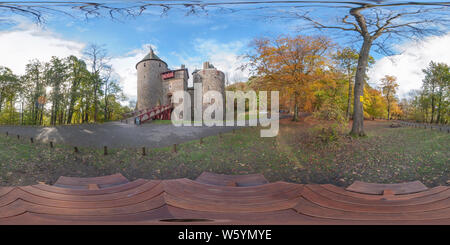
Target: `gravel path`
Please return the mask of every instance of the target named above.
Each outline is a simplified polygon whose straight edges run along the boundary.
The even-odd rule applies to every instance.
[[[205,126],[199,127],[188,126],[176,127],[171,124],[144,124],[139,126],[117,122],[108,122],[110,123],[98,124],[70,125],[51,127],[17,126],[0,126],[0,132],[5,134],[7,131],[11,137],[19,134],[22,137],[32,137],[36,140],[44,142],[52,141],[55,143],[62,143],[74,146],[82,146],[101,147],[105,146],[112,147],[141,147],[143,146],[152,148],[168,146],[213,135],[230,131],[240,127],[209,127]]]

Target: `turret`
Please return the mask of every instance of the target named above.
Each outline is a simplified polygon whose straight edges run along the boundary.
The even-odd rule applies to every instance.
[[[162,82],[161,73],[168,71],[167,63],[160,59],[154,52],[152,48],[150,48],[150,52],[140,61],[136,64],[137,74],[137,109],[140,110],[152,108],[163,103],[164,97],[163,99]]]

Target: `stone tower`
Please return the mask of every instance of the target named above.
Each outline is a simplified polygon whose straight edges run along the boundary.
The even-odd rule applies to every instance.
[[[217,69],[211,64],[208,62],[204,62],[202,70],[197,70],[193,72],[193,80],[194,84],[197,83],[202,83],[202,89],[203,89],[202,93],[203,95],[207,92],[212,90],[220,92],[225,100],[225,74],[221,71]],[[209,103],[203,102],[203,111],[208,105]]]
[[[140,61],[136,64],[137,74],[137,109],[140,110],[156,107],[155,106],[164,104],[165,100],[163,93],[163,87],[161,74],[165,72],[169,71],[167,63],[160,59],[154,52],[152,48],[150,48],[150,52]]]

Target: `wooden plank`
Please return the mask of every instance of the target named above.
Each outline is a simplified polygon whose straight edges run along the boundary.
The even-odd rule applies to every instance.
[[[450,208],[450,198],[445,199],[438,201],[430,203],[413,205],[409,204],[405,205],[386,205],[382,206],[374,204],[372,205],[352,203],[341,202],[318,194],[308,188],[305,188],[302,195],[305,199],[317,205],[333,209],[356,212],[361,212],[365,213],[369,212],[374,213],[402,213],[423,212],[436,210]]]
[[[129,182],[122,174],[118,173],[115,174],[106,176],[94,177],[71,177],[63,176],[59,177],[57,181],[55,182],[54,186],[65,187],[71,188],[72,186],[76,188],[82,187],[86,188],[90,184],[95,184],[99,186],[101,188],[110,187],[116,185],[124,184]]]
[[[1,198],[4,194],[5,195],[14,189],[16,187],[0,187],[0,196]]]
[[[334,192],[345,195],[362,199],[373,200],[379,200],[383,198],[383,196],[381,195],[364,194],[356,192],[348,191],[343,188],[338,187],[330,184],[325,184],[321,186],[323,187],[333,192]],[[411,194],[399,195],[395,195],[393,198],[397,200],[405,200],[425,195],[429,195],[429,191],[423,191],[425,192],[420,192]],[[446,190],[450,188],[448,187],[438,187]]]
[[[160,181],[149,181],[145,183],[126,190],[119,190],[113,193],[103,193],[96,195],[73,195],[56,193],[52,192],[48,192],[31,186],[20,187],[20,189],[26,192],[36,196],[50,199],[67,201],[88,202],[97,202],[102,201],[117,200],[138,195],[146,191],[150,191],[162,182]]]
[[[364,195],[358,193],[348,192],[341,188],[337,187],[333,188],[334,192],[329,190],[331,187],[324,185],[306,185],[305,188],[311,189],[317,194],[337,201],[344,202],[352,204],[371,205],[376,205],[381,207],[386,206],[426,204],[432,202],[443,200],[450,198],[450,189],[446,187],[441,186],[433,188],[425,192],[418,193],[405,195],[401,195],[405,198],[399,198],[388,200],[383,200],[383,198],[377,199],[365,199],[366,194],[362,197],[358,197],[346,195],[348,193],[353,194]],[[341,193],[335,191],[339,190],[344,191]]]
[[[234,175],[218,174],[213,173],[209,172],[203,172],[200,176],[196,178],[196,181],[201,183],[214,185],[225,186],[254,186],[263,185],[269,183],[265,177],[261,174]]]
[[[403,213],[404,212],[386,214],[386,213],[357,212],[347,211],[323,207],[301,198],[298,203],[294,208],[297,212],[315,217],[327,218],[331,219],[352,220],[365,220],[369,221],[382,220],[387,221],[391,220],[404,221],[414,220],[418,221],[425,220],[429,220],[450,219],[450,208],[436,210],[425,212]]]
[[[182,180],[167,180],[163,182],[166,191],[173,192],[177,192],[183,195],[196,196],[202,195],[203,196],[213,196],[217,198],[232,198],[237,199],[256,198],[279,197],[291,192],[300,190],[303,186],[303,185],[281,182],[277,182],[265,185],[263,189],[261,186],[247,187],[240,187],[218,186],[212,186],[207,184],[203,184],[188,180],[180,179]]]
[[[126,183],[122,185],[119,185],[98,190],[86,190],[72,189],[64,188],[53,186],[41,184],[33,185],[33,187],[46,191],[51,192],[63,194],[74,195],[96,195],[112,193],[125,190],[134,188],[147,182],[148,182],[148,180],[140,179],[134,181]]]
[[[48,206],[25,202],[19,200],[13,203],[21,201],[22,207],[28,212],[43,214],[66,215],[91,216],[105,216],[123,214],[138,213],[154,209],[163,206],[165,203],[165,199],[163,195],[158,196],[142,202],[130,205],[115,207],[91,208],[68,208],[54,207]],[[0,213],[2,213],[2,208],[0,208]]]
[[[346,190],[365,194],[382,195],[384,190],[388,189],[393,191],[396,195],[403,194],[408,194],[420,192],[428,190],[428,189],[424,184],[419,181],[391,184],[384,184],[370,183],[358,181],[355,181],[353,184],[346,188]]]
[[[131,195],[127,197],[119,199],[108,200],[94,201],[93,200],[87,201],[82,201],[78,200],[74,201],[61,200],[51,199],[43,197],[33,195],[21,190],[15,192],[11,194],[10,202],[5,205],[8,205],[15,201],[19,199],[25,202],[42,206],[46,206],[60,208],[66,208],[77,209],[86,208],[84,209],[121,207],[128,206],[144,202],[156,197],[162,194],[163,190],[161,185],[159,185],[154,188],[151,188],[147,191],[141,193],[137,195]]]
[[[165,194],[165,199],[167,204],[177,207],[185,209],[196,210],[200,211],[223,212],[245,213],[246,212],[263,212],[274,211],[292,208],[297,203],[299,198],[288,200],[269,202],[265,203],[251,204],[235,204],[231,202],[222,203],[212,202],[205,202],[192,200],[188,200],[178,197],[167,194]]]

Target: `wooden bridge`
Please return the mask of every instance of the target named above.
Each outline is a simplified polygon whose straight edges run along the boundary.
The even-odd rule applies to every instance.
[[[120,121],[128,124],[129,123],[133,123],[139,125],[147,121],[154,120],[170,120],[171,118],[171,114],[173,109],[173,105],[172,104],[168,104],[168,105],[157,106],[153,108],[150,108],[142,110],[126,113],[121,116],[124,118]]]
[[[450,224],[450,187],[440,186],[429,189],[418,181],[399,184],[375,184],[356,182],[347,188],[343,188],[328,184],[296,184],[279,181],[270,183],[260,174],[234,176],[215,174],[205,172],[195,180],[186,179],[156,180],[138,179],[130,182],[120,174],[108,176],[89,178],[60,177],[54,185],[39,184],[30,186],[0,187],[0,224],[189,224]]]

